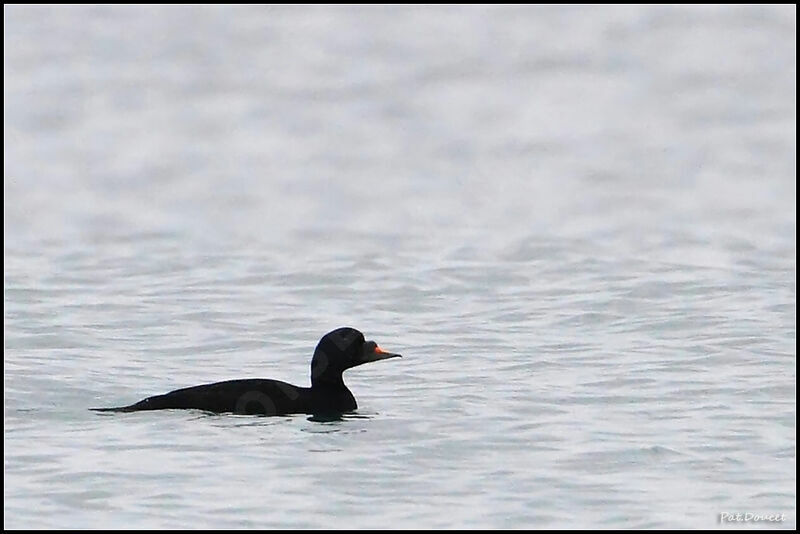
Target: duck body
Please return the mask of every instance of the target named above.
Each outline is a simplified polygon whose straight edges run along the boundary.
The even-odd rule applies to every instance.
[[[254,414],[265,415],[337,413],[344,413],[357,409],[357,404],[355,398],[346,386],[340,388],[326,387],[301,387],[278,380],[253,378],[232,380],[184,388],[160,395],[151,396],[130,406],[99,410],[108,411],[128,412],[169,409],[196,409],[216,413]]]

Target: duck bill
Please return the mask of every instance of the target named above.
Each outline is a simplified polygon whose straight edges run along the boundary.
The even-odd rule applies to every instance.
[[[398,358],[402,356],[399,354],[387,352],[382,349],[376,345],[374,350],[369,350],[366,346],[363,354],[361,364],[366,363],[373,362],[396,357]]]

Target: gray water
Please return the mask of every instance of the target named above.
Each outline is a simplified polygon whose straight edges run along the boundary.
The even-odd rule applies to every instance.
[[[796,9],[792,6],[716,8],[378,8],[91,8],[4,8],[4,526],[9,527],[227,528],[364,527],[720,527],[720,513],[786,514],[778,528],[796,526]],[[405,357],[352,369],[345,375],[360,408],[338,421],[319,422],[302,415],[270,418],[175,411],[107,415],[87,408],[125,404],[176,388],[234,378],[271,377],[307,386],[311,353],[321,334],[347,324]]]

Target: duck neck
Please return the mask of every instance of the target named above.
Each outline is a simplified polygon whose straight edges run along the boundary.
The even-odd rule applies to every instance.
[[[319,376],[314,376],[312,372],[311,383],[313,389],[335,389],[348,390],[343,380],[343,377],[341,373],[326,373]]]
[[[312,411],[317,414],[324,413],[332,413],[339,414],[351,411],[357,409],[357,404],[354,396],[344,383],[341,374],[316,377],[312,377],[311,395],[312,403]]]

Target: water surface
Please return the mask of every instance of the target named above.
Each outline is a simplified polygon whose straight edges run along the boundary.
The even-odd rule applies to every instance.
[[[4,526],[11,528],[380,528],[717,527],[720,512],[786,513],[782,528],[796,526],[796,13],[794,7],[700,8],[347,8],[9,7],[4,20]],[[232,378],[269,377],[307,385],[311,352],[322,333],[348,324],[405,357],[350,370],[345,378],[359,401],[359,411],[326,423],[299,416],[266,418],[173,411],[100,415],[87,408],[127,404],[171,389]]]

